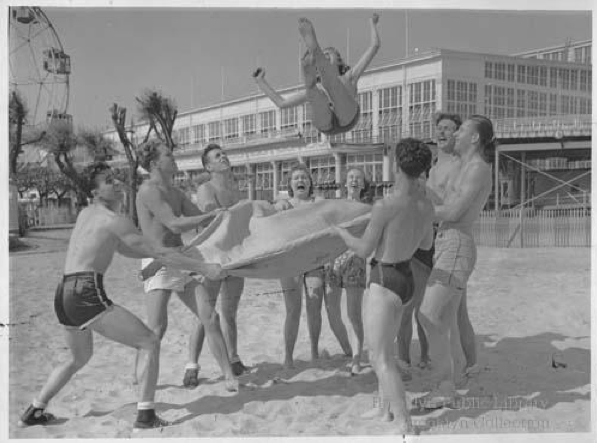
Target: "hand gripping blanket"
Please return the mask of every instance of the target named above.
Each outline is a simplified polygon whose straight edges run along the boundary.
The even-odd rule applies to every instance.
[[[346,228],[352,234],[359,237],[363,235],[370,217],[371,205],[343,200],[323,200],[285,211],[275,213],[273,206],[266,202],[245,200],[230,208],[217,218],[203,231],[192,240],[187,249],[189,255],[199,257],[206,262],[220,264],[230,275],[253,278],[272,279],[296,276],[319,267],[334,259],[347,250],[343,241],[333,229],[334,225]]]

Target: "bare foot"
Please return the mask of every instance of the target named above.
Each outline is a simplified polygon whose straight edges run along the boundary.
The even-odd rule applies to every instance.
[[[354,376],[359,374],[361,370],[361,367],[359,362],[354,362],[353,360],[353,362],[351,365],[351,375]]]
[[[307,48],[312,51],[319,47],[315,33],[314,28],[311,22],[306,18],[299,18],[299,32],[303,38],[305,42]]]

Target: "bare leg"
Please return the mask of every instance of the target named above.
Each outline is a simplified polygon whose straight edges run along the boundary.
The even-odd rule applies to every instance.
[[[412,432],[412,425],[406,404],[406,397],[403,383],[394,359],[394,341],[399,329],[402,312],[402,304],[400,299],[394,292],[374,283],[369,287],[370,293],[366,300],[367,306],[366,314],[368,318],[366,324],[368,328],[366,332],[367,341],[371,354],[371,362],[379,380],[380,392],[389,401],[391,410],[394,414],[394,420],[402,433]]]
[[[330,105],[330,98],[316,86],[317,76],[317,70],[314,64],[314,59],[311,53],[307,52],[302,60],[302,68],[305,87],[307,95],[307,99],[311,106],[312,112],[312,120],[315,126],[321,131],[328,131],[332,129],[334,115]]]
[[[240,298],[244,288],[244,279],[236,277],[227,277],[222,284],[222,301],[221,305],[222,313],[222,330],[225,339],[231,362],[240,361],[237,349],[237,314]]]
[[[226,380],[226,389],[230,391],[238,391],[238,381],[233,374],[225,343],[222,332],[220,328],[219,316],[215,308],[215,303],[210,298],[210,294],[202,284],[196,286],[195,291],[197,306],[197,310],[196,314],[205,328],[205,332],[210,350],[214,356]]]
[[[283,279],[280,281],[284,297],[286,312],[284,327],[285,357],[284,366],[287,368],[294,368],[293,357],[293,353],[298,334],[302,304],[301,285],[302,277]]]
[[[302,18],[299,21],[299,31],[305,42],[308,49],[314,58],[314,62],[321,79],[321,83],[329,95],[334,107],[334,112],[341,126],[348,125],[354,118],[358,108],[358,104],[354,95],[341,80],[337,66],[332,65],[327,59],[323,53],[318,43],[312,23],[308,19]]]
[[[353,355],[346,328],[342,320],[341,307],[341,301],[342,289],[337,287],[331,287],[329,291],[324,292],[325,305],[328,319],[332,331],[340,344],[343,351],[346,356],[351,356]]]
[[[459,334],[463,352],[466,360],[466,367],[473,367],[477,362],[475,335],[468,313],[467,304],[467,291],[464,290],[458,310],[458,322]]]
[[[71,358],[66,362],[53,370],[37,398],[37,401],[43,404],[47,404],[66,384],[76,372],[86,365],[93,353],[93,338],[90,330],[82,330],[71,328],[65,328],[65,339],[71,355]]]
[[[161,341],[167,329],[168,321],[167,307],[171,294],[172,290],[166,290],[156,289],[145,294],[147,317],[147,325]],[[139,375],[138,371],[140,358],[139,351],[137,351],[134,369],[134,383],[138,383]]]
[[[420,319],[429,339],[430,352],[434,360],[434,375],[437,379],[440,392],[430,394],[428,408],[438,407],[447,399],[453,396],[455,391],[454,376],[454,356],[461,349],[452,349],[460,342],[451,337],[451,332],[457,330],[456,319],[458,306],[460,302],[462,292],[454,288],[444,286],[438,283],[427,287],[420,310]],[[437,397],[437,402],[433,399]]]
[[[412,301],[407,305],[403,307],[403,313],[401,326],[398,335],[398,349],[399,359],[411,365],[410,350],[413,331],[413,312],[417,325],[417,329],[421,350],[421,362],[426,362],[429,360],[428,353],[428,345],[425,333],[418,320],[417,316],[422,302],[430,272],[429,268],[416,259],[411,261],[415,285],[413,297]]]
[[[159,366],[160,339],[145,324],[129,311],[122,307],[114,305],[112,311],[99,318],[96,322],[92,323],[89,327],[96,332],[111,340],[140,350],[142,355],[141,361],[143,362],[139,370],[140,378],[139,389],[141,402],[154,402],[155,390],[158,378]]]
[[[319,358],[318,344],[320,336],[322,323],[321,311],[323,299],[324,285],[323,279],[318,276],[306,276],[305,279],[307,321],[311,345],[311,357],[313,361]]]
[[[347,314],[353,330],[356,341],[356,346],[353,346],[353,350],[356,348],[356,352],[353,351],[353,357],[351,372],[356,373],[360,372],[360,365],[364,341],[364,332],[362,311],[362,307],[364,288],[351,287],[346,289],[347,303]]]

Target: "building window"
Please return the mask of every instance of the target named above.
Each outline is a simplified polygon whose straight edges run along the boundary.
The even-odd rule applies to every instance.
[[[559,69],[551,67],[553,68],[550,68],[550,88],[557,88],[558,86],[558,70]]]
[[[476,113],[477,91],[477,84],[470,82],[450,80],[447,80],[447,112],[456,113],[465,118]]]
[[[485,62],[485,78],[493,78],[493,63],[491,62]]]
[[[542,116],[546,116],[547,114],[547,93],[541,92],[539,92],[539,115]]]
[[[550,94],[549,107],[549,115],[557,115],[558,103],[558,95],[556,94]]]
[[[333,183],[335,180],[335,160],[334,156],[330,155],[329,156],[317,157],[311,157],[309,160],[309,167],[310,171],[314,184],[318,184]]]
[[[394,87],[386,88],[378,90],[379,103],[378,126],[378,132],[381,140],[386,141],[395,141],[399,138],[400,130],[402,123],[402,95],[401,93],[402,89],[399,85]]]
[[[352,167],[357,167],[362,169],[365,173],[367,179],[373,182],[383,182],[383,154],[379,153],[370,153],[368,154],[347,154],[346,161],[346,166],[347,170]]]
[[[587,91],[588,89],[588,71],[582,70],[580,72],[580,91]]]
[[[280,176],[279,191],[288,191],[288,175],[291,169],[298,162],[294,161],[280,161]]]
[[[238,118],[230,118],[223,121],[224,129],[224,138],[227,140],[237,139],[239,136],[238,122]]]
[[[173,140],[177,145],[182,146],[188,145],[190,142],[190,136],[189,138],[190,131],[188,127],[184,127],[186,128],[181,128],[173,131]]]
[[[250,115],[246,115],[242,116],[243,131],[243,135],[248,136],[256,134],[256,115],[254,114],[248,114]]]
[[[284,130],[293,129],[298,127],[298,107],[294,107],[288,108],[281,109],[281,129]]]
[[[517,117],[525,117],[526,111],[526,91],[517,89],[516,91],[517,93]]]
[[[570,88],[570,72],[568,69],[560,68],[558,71],[559,82],[561,86],[561,88],[565,90],[569,90]]]
[[[527,69],[527,83],[531,85],[538,85],[539,81],[539,67],[537,66],[528,66]]]
[[[591,114],[591,99],[589,98],[582,98],[581,96],[579,104],[579,113],[582,114]]]
[[[538,115],[539,103],[538,92],[536,91],[528,91],[528,111],[527,115],[533,117],[537,116]]]
[[[421,82],[413,83],[409,85],[410,100],[409,113],[409,128],[410,136],[424,139],[432,137],[433,121],[433,115],[435,111],[436,103],[435,99],[436,95],[435,80],[429,80]]]
[[[357,98],[359,103],[360,111],[360,116],[357,123],[351,132],[351,136],[354,142],[368,142],[372,140],[372,91],[366,91],[358,94]]]
[[[574,91],[578,89],[578,70],[574,69],[571,69],[570,72],[570,89]]]
[[[455,81],[453,80],[447,80],[447,100],[449,101],[453,101],[456,99],[455,90]]]
[[[245,165],[240,166],[232,166],[231,170],[234,177],[238,185],[238,189],[241,191],[247,190],[248,184],[247,169]]]
[[[539,85],[542,86],[547,86],[547,67],[543,66],[542,66],[540,67],[539,68]]]
[[[506,116],[507,118],[511,118],[515,117],[515,92],[514,88],[507,88],[506,95]]]
[[[517,65],[517,82],[520,83],[526,83],[526,66],[524,65]]]
[[[220,120],[215,122],[209,122],[208,124],[209,136],[209,142],[215,142],[220,140],[221,138],[221,124]]]
[[[515,80],[515,65],[513,64],[508,64],[507,67],[507,81],[510,82],[514,82]]]
[[[266,133],[275,132],[276,128],[276,114],[274,110],[263,112],[260,113],[261,132],[262,134]]]
[[[204,143],[206,139],[205,135],[205,126],[204,124],[200,124],[198,125],[194,125],[192,128],[193,139],[193,143]]]
[[[494,78],[498,80],[505,80],[506,76],[505,75],[505,67],[506,67],[505,63],[495,63],[495,67]]]

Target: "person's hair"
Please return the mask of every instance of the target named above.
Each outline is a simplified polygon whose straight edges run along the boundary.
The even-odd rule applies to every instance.
[[[290,170],[287,176],[287,183],[288,195],[292,198],[294,194],[291,184],[293,174],[297,171],[302,171],[306,173],[309,180],[309,191],[308,196],[312,196],[314,192],[314,186],[312,177],[309,168],[304,164],[300,163],[294,165]]]
[[[396,153],[395,157],[397,166],[406,174],[411,178],[418,178],[431,167],[432,154],[430,149],[425,143],[420,140],[412,138],[404,138],[396,145]]]
[[[490,119],[481,115],[474,115],[469,118],[474,123],[479,136],[479,141],[480,151],[482,156],[486,162],[490,161],[497,145],[497,141],[494,132],[493,125]]]
[[[344,180],[346,186],[346,182],[348,175],[348,173],[352,171],[358,171],[362,174],[364,181],[364,186],[361,190],[358,198],[362,201],[367,201],[370,193],[370,183],[364,170],[359,167],[354,166],[348,168]],[[345,189],[345,195],[347,195],[347,189]]]
[[[461,126],[462,122],[462,121],[461,117],[457,114],[453,113],[437,112],[434,116],[434,123],[436,127],[438,125],[440,121],[445,120],[449,120],[455,123],[457,129]]]
[[[167,146],[164,142],[158,139],[151,139],[139,145],[137,151],[137,155],[139,159],[139,163],[145,170],[150,171],[151,169],[151,162],[155,161],[159,159],[161,155],[159,149],[162,146]]]
[[[323,52],[327,51],[334,52],[338,61],[338,66],[339,74],[340,76],[345,74],[349,69],[350,71],[350,66],[344,63],[344,61],[339,51],[334,47],[328,47],[323,50]]]
[[[218,149],[222,150],[221,146],[215,143],[211,143],[207,145],[207,146],[204,150],[201,157],[202,163],[204,168],[206,168],[208,163],[209,163],[209,158],[208,156],[209,152],[214,151],[212,150]]]
[[[107,171],[111,170],[111,166],[102,161],[97,161],[86,167],[83,173],[84,180],[87,182],[88,190],[92,191],[98,188],[99,184],[97,180],[98,176],[103,174]]]

